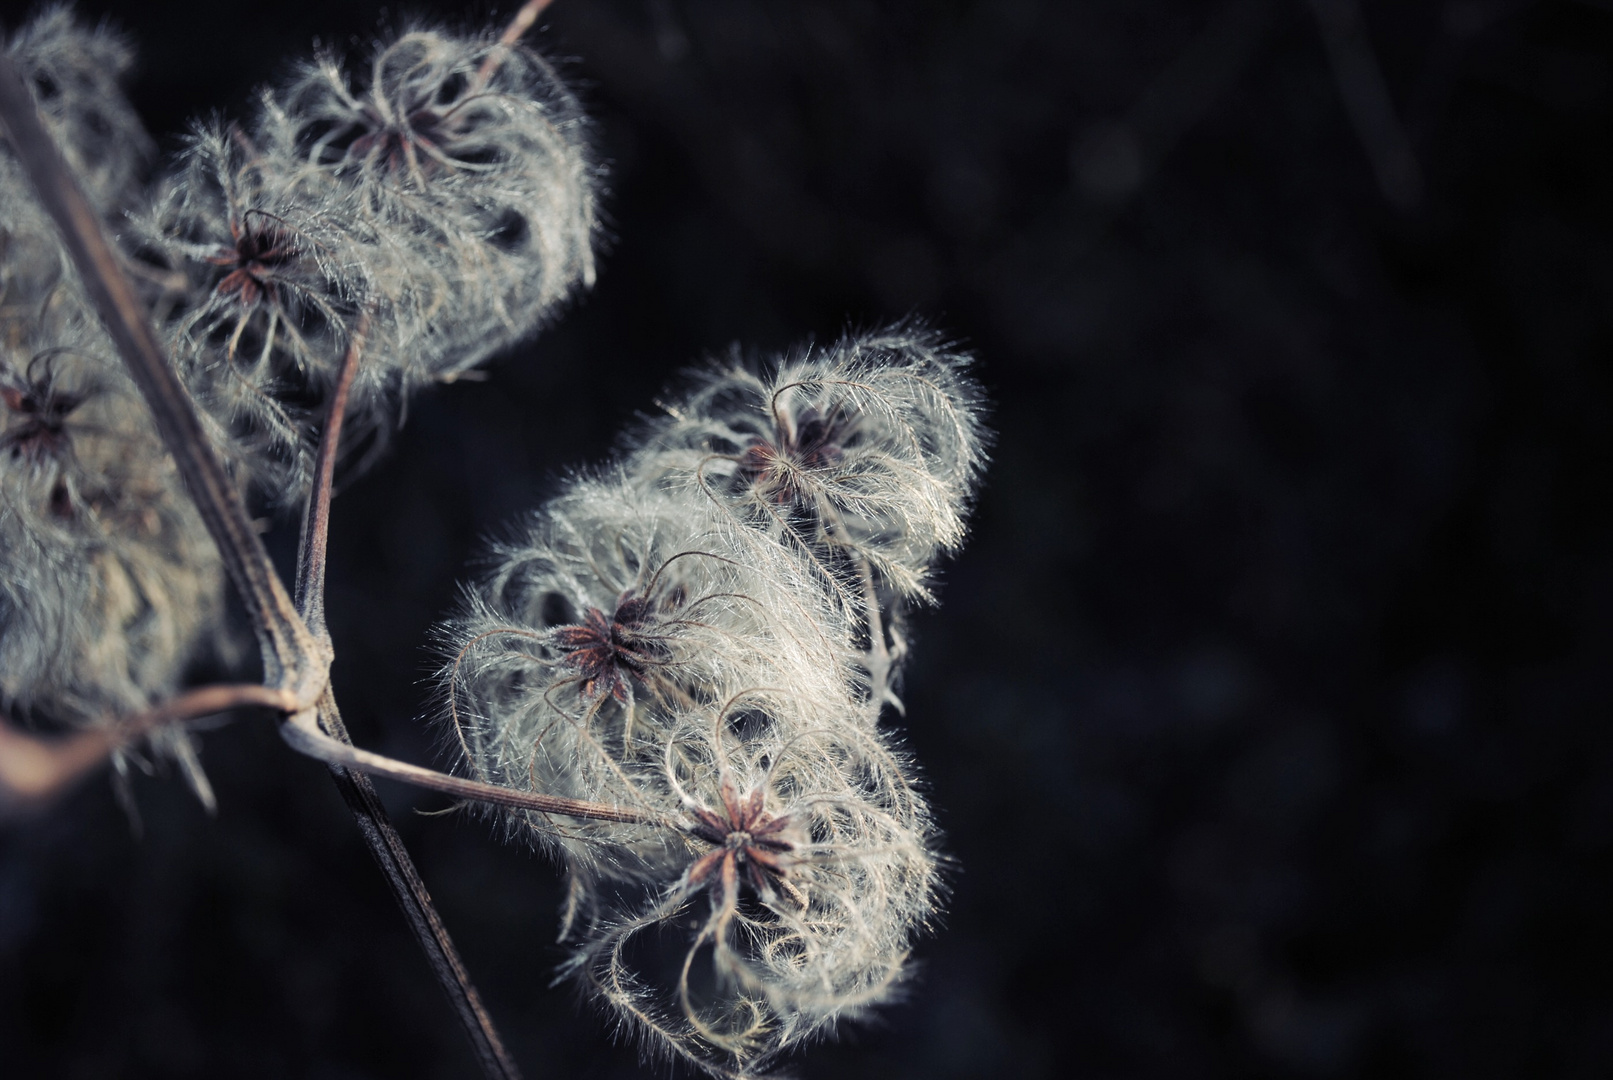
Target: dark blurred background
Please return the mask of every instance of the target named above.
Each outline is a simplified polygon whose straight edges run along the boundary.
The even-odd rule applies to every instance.
[[[903,731],[926,769],[956,869],[946,923],[920,945],[908,999],[794,1063],[804,1078],[1609,1077],[1613,1063],[1613,3],[1479,0],[823,0],[559,0],[535,37],[582,89],[608,169],[610,240],[597,287],[554,329],[474,382],[417,399],[391,457],[336,502],[331,596],[340,698],[360,743],[416,761],[444,761],[425,723],[427,636],[487,533],[545,497],[566,465],[595,461],[681,365],[737,341],[764,350],[920,312],[976,349],[1001,436],[967,550],[947,569],[942,607],[919,618]],[[473,1077],[468,1050],[329,780],[255,719],[204,736],[220,813],[208,818],[175,779],[137,779],[140,838],[98,777],[40,819],[0,832],[0,1072],[9,1077]],[[560,886],[554,869],[464,818],[419,816],[447,801],[388,786],[383,791],[514,1053],[533,1079],[655,1076],[552,976]],[[80,4],[136,34],[144,61],[133,95],[157,134],[209,109],[243,112],[251,89],[320,42],[357,51],[408,17],[368,0]],[[443,4],[413,9],[462,24],[508,15]]]

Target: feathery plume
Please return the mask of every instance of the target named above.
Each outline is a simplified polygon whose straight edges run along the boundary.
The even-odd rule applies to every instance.
[[[871,697],[899,705],[892,687],[906,645],[901,630],[904,603],[933,601],[930,574],[939,555],[957,549],[965,534],[966,517],[989,445],[979,388],[967,374],[970,357],[950,348],[939,333],[910,321],[754,365],[736,357],[698,373],[686,389],[663,406],[665,414],[637,435],[642,447],[630,457],[633,472],[660,486],[699,490],[740,524],[796,548],[813,566],[822,580],[862,625]]]

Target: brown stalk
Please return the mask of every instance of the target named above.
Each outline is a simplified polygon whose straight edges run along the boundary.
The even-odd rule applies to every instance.
[[[502,1041],[414,863],[368,777],[335,761],[339,753],[310,754],[327,762],[334,781],[437,980],[447,996],[485,1076],[492,1080],[520,1080],[520,1071]],[[324,590],[334,473],[349,394],[362,356],[369,320],[368,311],[361,318],[333,388],[316,458],[314,483],[306,505],[296,573],[296,600],[299,613],[332,655],[324,607]],[[316,706],[303,712],[316,742],[332,744],[353,757],[379,757],[353,748],[328,683]],[[304,730],[295,719],[281,728],[292,747],[307,752],[290,733]]]
[[[53,737],[21,731],[0,719],[0,820],[44,805],[104,763],[114,753],[159,728],[247,706],[259,706],[281,711],[297,707],[292,693],[256,684],[222,684],[195,688],[145,712],[101,728]]]
[[[502,61],[506,49],[516,44],[535,23],[542,11],[548,7],[554,0],[528,0],[512,18],[499,38],[498,45],[502,47],[494,50],[483,62],[476,74],[474,84],[477,89],[484,87]]]

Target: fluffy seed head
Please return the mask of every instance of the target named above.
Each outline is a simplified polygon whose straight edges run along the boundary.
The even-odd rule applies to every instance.
[[[741,681],[758,687],[756,697],[788,696],[801,717],[830,716],[846,701],[849,668],[844,629],[794,562],[778,550],[767,560],[734,551],[726,522],[704,505],[638,491],[621,476],[577,480],[496,554],[498,566],[481,588],[468,592],[462,615],[442,632],[444,701],[451,737],[478,778],[527,790],[665,814],[677,807],[654,803],[639,787],[641,770],[659,773],[673,718],[694,706],[712,704],[715,688]],[[665,831],[596,821],[564,825],[526,811],[508,819],[513,830],[563,852],[578,880],[639,877],[675,858]]]
[[[309,484],[314,430],[347,350],[363,337],[348,409],[349,443],[376,445],[401,419],[405,399],[428,381],[452,379],[541,326],[579,283],[592,283],[595,172],[585,151],[581,110],[547,64],[527,48],[419,29],[378,50],[360,87],[329,58],[310,63],[281,89],[265,91],[252,125],[201,124],[184,158],[131,228],[129,240],[166,275],[167,293],[156,300],[187,383],[211,419],[227,454],[283,504],[295,503]]]
[[[397,359],[406,388],[432,379],[450,379],[539,328],[574,287],[592,285],[596,169],[588,155],[582,110],[550,65],[530,48],[500,44],[487,35],[461,35],[419,28],[378,49],[363,80],[353,80],[329,57],[308,65],[282,89],[265,95],[258,130],[269,154],[295,163],[293,175],[307,187],[333,187],[349,195],[354,215],[407,248],[410,260],[440,268],[435,297],[409,306],[434,312],[436,318],[398,326],[402,336]]]
[[[817,724],[791,714],[789,698],[738,689],[719,703],[676,715],[670,723],[659,771],[646,768],[637,781],[647,797],[664,806],[681,843],[677,859],[635,891],[624,887],[601,899],[574,952],[571,968],[582,982],[655,1052],[684,1059],[718,1076],[752,1076],[764,1069],[781,1053],[893,996],[913,942],[935,912],[937,865],[926,807],[911,785],[908,766],[873,728],[852,716]]]
[[[99,327],[80,309],[74,316],[27,320],[0,319],[0,610],[0,708],[67,724],[101,723],[147,707],[174,692],[186,663],[217,629],[222,616],[222,576],[215,548],[191,505],[134,387],[114,360]]]
[[[898,324],[880,332],[845,337],[829,348],[804,350],[757,367],[736,359],[707,369],[665,407],[666,416],[648,427],[630,467],[664,486],[693,485],[746,524],[793,543],[818,565],[826,581],[855,580],[846,562],[867,564],[881,589],[904,599],[929,599],[928,574],[938,554],[957,548],[986,451],[979,390],[966,373],[969,357],[949,349],[938,334],[915,324]]]

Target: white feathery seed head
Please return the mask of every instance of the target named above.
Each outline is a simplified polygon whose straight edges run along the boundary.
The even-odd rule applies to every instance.
[[[569,971],[656,1055],[678,1057],[718,1076],[756,1076],[783,1052],[894,996],[912,947],[936,913],[938,864],[927,807],[912,785],[909,764],[861,717],[844,716],[817,723],[793,714],[789,695],[761,693],[727,684],[723,700],[672,716],[659,770],[645,769],[638,786],[663,812],[680,842],[679,859],[633,889],[624,886],[598,899],[588,924],[579,934]]]
[[[706,370],[641,433],[611,476],[573,482],[516,541],[499,548],[497,568],[442,631],[444,715],[470,772],[491,783],[631,811],[634,822],[520,812],[505,819],[564,858],[572,881],[561,935],[576,942],[568,970],[654,1053],[683,1060],[721,1077],[755,1076],[788,1049],[893,995],[912,943],[935,915],[938,884],[934,831],[907,762],[876,724],[901,640],[884,629],[904,601],[929,598],[928,575],[935,558],[959,545],[987,446],[979,392],[965,372],[968,360],[923,326],[905,323],[755,367],[737,361]]]
[[[916,323],[900,323],[877,332],[848,336],[826,348],[807,348],[758,366],[735,358],[697,373],[689,387],[664,405],[666,415],[641,433],[642,448],[631,457],[634,472],[663,486],[689,485],[703,492],[737,520],[800,547],[830,582],[857,581],[856,563],[866,564],[880,590],[908,600],[930,600],[928,576],[937,556],[960,545],[973,492],[987,455],[980,390],[966,372],[971,358],[952,349],[939,334]]]
[[[477,779],[545,794],[618,805],[659,815],[669,810],[639,789],[644,769],[659,776],[673,719],[693,707],[712,704],[715,687],[747,682],[759,700],[786,696],[797,715],[822,721],[844,708],[851,669],[846,631],[796,562],[779,550],[766,559],[733,549],[728,523],[701,503],[640,492],[618,475],[576,480],[495,554],[497,568],[479,588],[468,592],[461,616],[441,631],[443,705],[451,739]],[[507,816],[511,831],[563,852],[579,885],[603,878],[640,878],[673,857],[665,831],[591,820],[560,826],[543,815],[519,811]]]
[[[131,218],[129,239],[166,274],[156,303],[166,344],[183,381],[205,413],[221,452],[237,469],[289,502],[301,495],[309,477],[313,448],[309,432],[358,325],[367,289],[365,258],[340,210],[298,197],[240,129],[215,121],[195,127],[177,171],[159,184],[148,210]]]
[[[186,664],[221,625],[224,585],[218,556],[152,424],[147,408],[87,311],[54,309],[49,319],[0,319],[0,645],[0,705],[15,712],[65,724],[99,724],[148,707],[174,693]]]
[[[428,382],[451,379],[541,327],[575,287],[593,282],[594,180],[579,106],[549,66],[528,48],[419,29],[378,50],[361,89],[328,57],[304,66],[284,87],[264,91],[252,125],[202,124],[177,169],[160,186],[147,212],[134,216],[128,239],[167,276],[168,289],[156,302],[185,381],[211,419],[225,453],[283,504],[295,503],[309,484],[314,430],[348,349],[363,338],[348,408],[350,443],[378,442],[399,422],[407,396]]]
[[[396,325],[401,338],[380,348],[401,371],[405,390],[425,381],[451,379],[539,328],[574,289],[594,283],[595,187],[599,171],[590,158],[582,108],[547,61],[525,46],[501,44],[487,32],[468,35],[421,27],[377,49],[367,72],[355,80],[328,56],[307,65],[282,88],[265,93],[257,129],[268,154],[288,162],[288,171],[305,188],[335,188],[348,196],[353,216],[408,250],[408,266],[425,262],[437,273],[431,299],[411,301],[407,309],[434,315],[415,324],[393,318],[378,321],[383,328]]]

